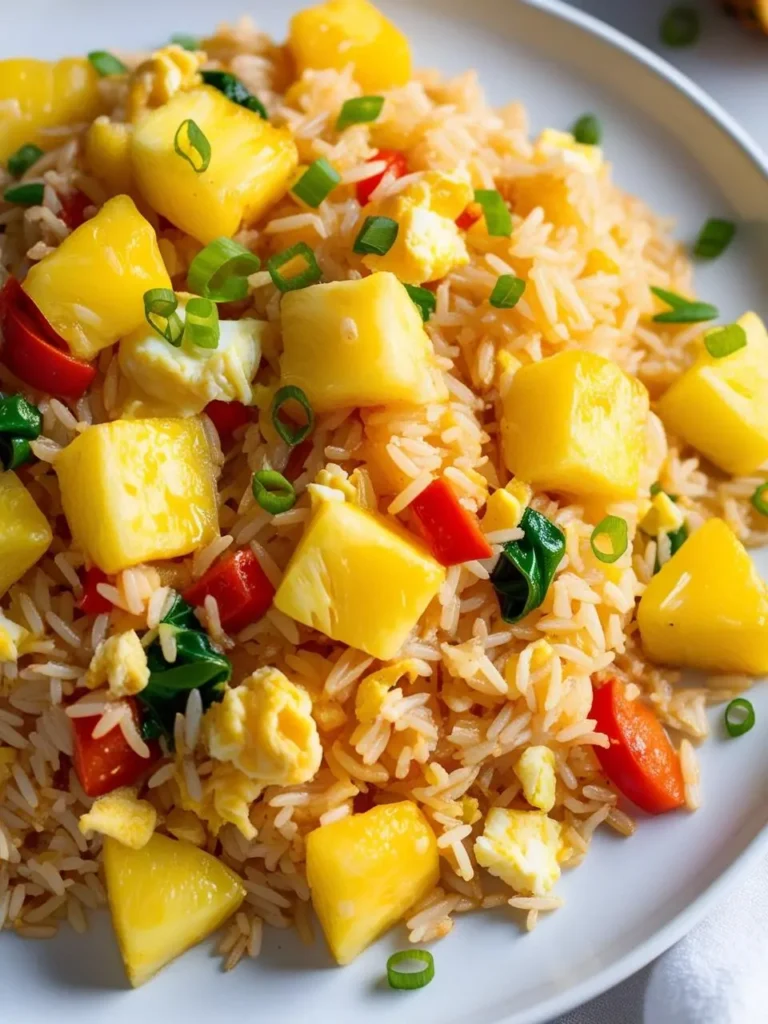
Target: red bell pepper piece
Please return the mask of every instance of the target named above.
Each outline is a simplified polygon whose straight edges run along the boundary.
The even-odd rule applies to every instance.
[[[624,686],[618,679],[612,679],[595,690],[590,716],[597,721],[596,729],[609,737],[611,744],[608,749],[595,747],[595,752],[604,772],[624,795],[648,813],[657,814],[678,808],[684,804],[684,786],[679,758],[653,710],[640,700],[628,700],[625,695]]]
[[[251,421],[251,409],[238,401],[226,402],[219,400],[214,400],[205,407],[204,411],[212,421],[221,439],[226,439],[239,427]]]
[[[366,162],[378,162],[384,160],[387,166],[379,173],[358,182],[356,188],[357,199],[361,206],[365,206],[370,200],[371,195],[387,173],[393,173],[396,178],[400,178],[409,172],[409,168],[406,155],[400,151],[392,150],[380,150]]]
[[[58,396],[76,399],[82,397],[95,379],[96,367],[75,359],[65,351],[65,344],[53,331],[14,278],[9,278],[3,290],[0,314],[4,337],[0,358],[6,367],[21,380],[32,388]]]
[[[462,506],[453,490],[444,478],[434,481],[413,500],[411,507],[418,520],[425,538],[435,558],[444,566],[450,566],[473,560],[489,558],[494,552],[482,533],[477,517]]]
[[[207,596],[211,595],[216,599],[222,627],[229,632],[235,633],[261,618],[270,607],[276,590],[265,574],[251,548],[242,548],[224,558],[184,591],[182,595],[185,601],[194,606],[202,606]]]
[[[160,752],[158,744],[153,741],[149,743],[150,758],[141,757],[127,742],[119,725],[95,740],[92,734],[99,719],[98,715],[71,719],[74,735],[73,763],[79,780],[86,794],[91,797],[98,797],[119,787],[133,785],[158,760]],[[140,727],[140,719],[136,700],[127,698],[135,724]]]
[[[476,222],[480,220],[483,215],[483,211],[482,206],[478,203],[473,201],[464,210],[455,221],[457,227],[462,230],[469,230]]]
[[[59,216],[71,230],[74,230],[82,224],[85,220],[85,212],[86,208],[93,205],[92,200],[78,189],[66,195],[58,195],[62,206]]]
[[[112,612],[113,604],[99,593],[97,588],[99,583],[109,583],[109,577],[95,565],[85,571],[83,581],[83,594],[79,602],[79,609],[89,615],[97,615]]]

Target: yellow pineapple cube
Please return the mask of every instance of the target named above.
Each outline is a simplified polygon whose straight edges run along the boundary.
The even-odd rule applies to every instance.
[[[747,346],[723,358],[713,358],[702,345],[694,365],[680,376],[658,402],[658,412],[668,429],[696,448],[727,473],[738,475],[750,474],[768,460],[768,333],[756,313],[748,312],[737,322],[746,330]]]
[[[49,523],[15,472],[1,472],[0,477],[0,597],[39,560],[51,543],[52,533]]]
[[[329,0],[300,12],[291,18],[288,45],[300,75],[307,69],[342,69],[351,63],[355,79],[367,92],[393,88],[406,84],[411,77],[411,59],[408,39],[368,0]]]
[[[691,535],[653,578],[644,592],[638,608],[638,623],[644,650],[652,661],[718,672],[746,673],[760,675],[768,672],[768,592],[745,548],[723,520],[714,517]]]
[[[245,889],[236,875],[217,858],[189,843],[155,833],[143,849],[135,850],[111,838],[106,839],[104,845],[104,869],[113,923],[129,980],[134,987],[141,985],[172,960],[207,937],[238,909],[245,895]]]
[[[291,559],[274,600],[275,605],[280,611],[336,640],[360,649],[384,661],[394,657],[443,582],[446,572],[411,536],[394,524],[348,503],[335,501],[320,503]]]
[[[281,364],[281,384],[298,386],[304,390],[317,413],[353,406],[362,407],[398,402],[420,404],[447,397],[444,385],[436,373],[433,349],[418,311],[399,280],[392,273],[380,272],[363,279],[319,284],[284,294],[281,307],[284,348]]]
[[[135,126],[132,142],[132,161],[134,178],[144,199],[177,227],[206,244],[218,237],[235,235],[242,222],[247,224],[259,217],[286,193],[299,160],[296,147],[287,129],[275,127],[256,113],[234,103],[213,87],[202,86],[186,92],[179,92],[164,105],[146,114]],[[200,173],[177,152],[174,141],[179,127],[187,120],[193,120],[211,144],[210,164]]]
[[[509,470],[538,490],[550,490],[615,500],[634,496],[638,490],[641,466],[645,453],[645,432],[649,409],[647,390],[637,379],[626,374],[612,360],[584,351],[566,351],[521,368],[515,375],[505,396],[501,424],[504,459]]]
[[[112,121],[106,116],[100,116],[93,121],[85,134],[84,149],[84,159],[90,173],[103,182],[113,195],[130,193],[133,188],[131,161],[131,145],[132,125],[125,123]]]
[[[171,289],[172,285],[160,254],[154,229],[138,211],[129,196],[117,196],[106,203],[93,218],[83,223],[51,253],[32,266],[22,286],[51,326],[68,344],[75,357],[89,361],[102,349],[111,345],[134,330],[145,321],[143,297],[147,290],[157,288]]]
[[[173,558],[196,550],[218,535],[216,485],[208,442],[199,419],[171,419],[121,420],[89,427],[61,452],[56,464],[64,511],[76,545],[105,573],[115,573],[140,562]]]
[[[401,918],[409,908],[425,897],[436,883],[439,875],[437,843],[431,828],[415,803],[405,801],[376,807],[362,814],[356,814],[316,829],[307,836],[307,876],[314,906],[332,953],[339,964],[347,964]]]

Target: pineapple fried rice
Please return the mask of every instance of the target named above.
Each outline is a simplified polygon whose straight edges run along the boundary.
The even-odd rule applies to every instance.
[[[0,388],[39,409],[41,426],[16,477],[39,518],[33,555],[11,557],[31,541],[6,525],[10,507],[0,478],[0,647],[0,926],[26,937],[51,938],[66,923],[83,932],[89,913],[109,901],[130,978],[136,984],[230,917],[219,944],[227,970],[260,950],[263,927],[295,928],[313,942],[312,903],[336,958],[344,963],[402,916],[412,944],[445,937],[461,913],[508,904],[528,929],[562,902],[555,890],[561,871],[579,866],[598,827],[632,836],[636,803],[651,811],[700,806],[695,745],[708,736],[707,705],[741,695],[765,661],[692,657],[654,640],[653,608],[638,620],[638,601],[696,541],[726,544],[728,565],[741,565],[741,546],[766,542],[763,458],[730,461],[680,426],[672,391],[701,356],[703,324],[654,320],[666,307],[650,289],[691,296],[691,264],[664,221],[614,185],[606,154],[557,130],[531,140],[523,106],[488,107],[474,72],[447,81],[436,71],[411,71],[404,37],[380,18],[385,57],[351,46],[346,60],[306,46],[304,16],[364,8],[364,0],[335,0],[295,19],[285,48],[244,20],[204,40],[92,63],[92,96],[73,103],[63,122],[21,126],[0,167],[0,275],[6,307]],[[217,858],[221,904],[200,934],[180,936],[150,964],[135,963],[135,921],[118,881],[150,851],[177,870],[202,871],[197,855]],[[524,380],[539,388],[552,420],[567,418],[565,383],[522,377],[564,352],[584,378],[609,365],[608,411],[593,445],[641,441],[593,473],[585,458],[564,476],[540,463],[568,461],[534,431],[515,444]],[[186,358],[169,333],[183,311],[190,338],[195,267],[221,234],[261,259],[241,262],[242,291],[219,306],[216,379],[178,384],[167,363]],[[261,176],[278,176],[231,217],[231,198],[190,197],[190,180],[239,173],[250,158],[243,138],[215,164],[230,142],[204,126],[204,103],[224,103],[276,134]],[[47,389],[11,351],[33,316],[43,316],[89,377],[80,391]],[[107,233],[84,281],[72,275],[90,225],[110,216],[129,258],[151,263],[135,291],[98,304],[98,275],[111,273]],[[614,753],[626,741],[619,712],[649,728],[677,782],[650,795]],[[397,907],[381,907],[342,879],[335,844],[406,880]],[[112,544],[101,495],[123,474],[122,516],[161,480],[171,493],[167,523],[148,498],[145,520]],[[550,578],[536,583],[521,569],[520,546],[543,519],[558,539]],[[159,698],[155,677],[185,670],[190,635],[211,672]],[[378,822],[405,806],[397,864],[379,862]],[[228,71],[264,106],[268,121],[205,77]],[[379,340],[421,375],[419,388],[369,344],[377,315],[385,317]],[[221,581],[238,557],[251,581],[234,613]],[[447,549],[429,511],[438,486],[439,508],[468,543]],[[302,289],[275,256],[301,244],[310,277]],[[174,107],[177,132],[166,158],[149,125]],[[279,419],[274,397],[281,385],[300,390],[289,421]],[[146,306],[151,287],[182,294],[178,311]],[[690,687],[662,663],[695,665],[713,674]],[[7,157],[35,134],[39,148],[19,175]],[[255,356],[233,384],[229,357],[250,345]],[[188,539],[163,551],[159,537],[194,519]],[[698,548],[675,576],[679,593],[703,556]],[[728,524],[727,539],[698,533],[714,516]],[[616,428],[609,418],[626,400],[635,419]],[[347,580],[340,566],[354,550],[359,578]],[[104,326],[121,302],[135,320]],[[596,695],[613,688],[615,704],[601,713]],[[759,586],[742,566],[745,590]],[[23,201],[14,189],[39,186]]]

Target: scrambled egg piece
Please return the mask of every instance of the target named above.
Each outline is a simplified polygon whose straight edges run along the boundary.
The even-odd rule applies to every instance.
[[[554,155],[560,155],[567,164],[585,171],[598,171],[603,163],[602,152],[599,146],[586,144],[577,142],[571,133],[550,129],[544,129],[541,133],[535,145],[536,157],[548,158]]]
[[[525,895],[543,896],[553,888],[560,876],[560,860],[564,859],[566,849],[562,839],[562,825],[539,811],[518,811],[493,807],[486,817],[483,834],[475,842],[474,851],[478,863],[519,893]]]
[[[514,771],[522,785],[525,798],[529,804],[545,812],[551,811],[555,803],[556,789],[555,758],[552,750],[545,746],[531,746],[524,751],[514,766]]]
[[[255,839],[257,831],[250,820],[249,814],[251,805],[260,795],[263,788],[261,783],[250,778],[231,765],[227,764],[216,765],[211,775],[204,785],[204,801],[209,800],[215,813],[222,822],[233,824],[247,840]]]
[[[0,662],[16,662],[20,652],[19,648],[29,635],[28,631],[13,621],[9,619],[0,611]]]
[[[220,321],[220,340],[216,349],[203,348],[194,344],[185,336],[180,347],[174,347],[145,325],[121,341],[119,351],[120,368],[129,385],[128,395],[124,396],[123,413],[124,418],[144,418],[148,416],[192,416],[198,414],[213,400],[238,401],[248,406],[253,403],[252,381],[261,360],[262,339],[269,326],[265,323],[251,318],[237,321]],[[179,296],[178,313],[183,319],[186,296]]]
[[[119,788],[96,800],[89,811],[79,818],[79,829],[84,834],[95,831],[112,838],[134,850],[142,849],[152,837],[157,821],[157,815],[154,807],[146,801],[138,799],[134,790],[127,788]]]
[[[202,82],[198,71],[207,58],[205,53],[200,51],[190,52],[177,45],[173,44],[162,48],[152,54],[150,58],[139,65],[131,75],[128,100],[128,118],[132,123],[139,119],[146,111],[163,105],[177,92],[195,87]]]
[[[146,654],[137,634],[133,629],[123,633],[114,635],[99,644],[94,654],[85,677],[85,685],[91,689],[96,689],[108,682],[110,695],[115,698],[121,698],[139,693],[148,685],[149,673]]]
[[[422,674],[420,664],[413,659],[404,659],[370,674],[363,679],[358,688],[355,701],[355,712],[357,720],[362,724],[371,724],[380,716],[387,693],[406,675],[411,684]]]
[[[211,757],[219,761],[230,762],[250,779],[255,781],[262,787],[269,785],[289,786],[306,782],[314,777],[322,761],[322,750],[316,725],[312,716],[312,701],[306,690],[290,681],[283,673],[271,666],[256,671],[239,686],[228,689],[222,701],[211,705],[203,720],[205,742]]]
[[[385,255],[366,255],[362,261],[370,270],[391,271],[405,283],[417,285],[442,278],[452,270],[469,262],[469,257],[462,235],[454,222],[474,196],[468,175],[458,171],[452,174],[431,171],[401,192],[365,209],[366,214],[372,213],[394,219],[399,227],[396,241]]]
[[[640,523],[641,530],[650,536],[657,537],[661,534],[675,531],[683,525],[685,517],[682,511],[665,492],[661,491],[652,497],[650,504],[650,508]]]

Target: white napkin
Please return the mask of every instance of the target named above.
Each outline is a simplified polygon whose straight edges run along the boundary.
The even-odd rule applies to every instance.
[[[768,864],[767,860],[761,864],[720,903],[702,923],[652,965],[601,997],[566,1015],[552,1024],[768,1024]]]

